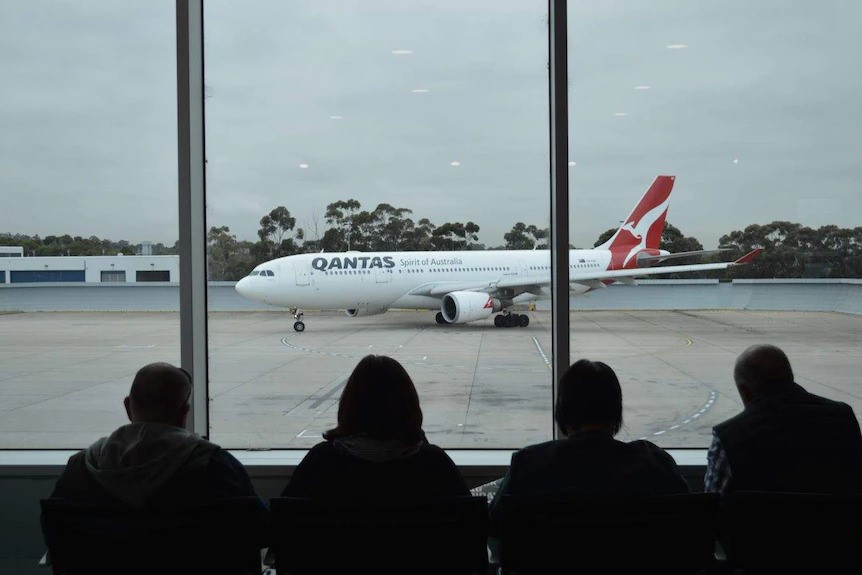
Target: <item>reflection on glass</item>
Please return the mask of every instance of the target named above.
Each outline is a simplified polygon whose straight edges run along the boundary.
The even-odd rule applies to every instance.
[[[862,413],[856,370],[862,337],[862,289],[844,279],[862,277],[862,203],[858,202],[862,173],[862,80],[854,62],[862,47],[858,28],[862,7],[845,3],[730,2],[707,4],[671,0],[659,2],[579,2],[569,13],[572,243],[585,249],[607,241],[618,227],[639,224],[646,216],[621,220],[625,210],[659,174],[676,176],[660,240],[654,247],[669,252],[725,250],[677,260],[654,259],[640,248],[633,255],[638,267],[673,265],[692,266],[732,261],[757,248],[765,250],[746,265],[714,270],[687,268],[642,279],[636,287],[621,282],[572,301],[572,357],[607,361],[620,375],[625,399],[623,439],[646,438],[667,447],[708,447],[713,426],[742,410],[732,375],[734,358],[749,345],[770,342],[787,350],[798,383],[813,393],[848,403]]]
[[[549,206],[547,4],[542,2],[446,2],[423,6],[385,1],[367,2],[258,2],[254,10],[228,2],[208,3],[205,15],[210,366],[213,440],[230,447],[311,447],[335,421],[338,400],[348,374],[366,353],[391,355],[405,366],[418,387],[430,442],[446,447],[517,447],[551,438],[550,315],[528,307],[537,296],[547,294]]]
[[[121,9],[111,0],[82,3],[46,2],[5,2],[0,10],[0,75],[4,88],[0,93],[0,360],[0,448],[77,448],[111,432],[126,420],[122,402],[139,367],[154,361],[179,362],[177,229],[176,70],[174,6],[166,3],[124,3]]]

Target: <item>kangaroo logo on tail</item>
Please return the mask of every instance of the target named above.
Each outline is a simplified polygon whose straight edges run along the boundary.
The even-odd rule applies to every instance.
[[[635,256],[644,249],[659,249],[675,176],[658,176],[623,224],[610,239],[598,248],[611,251],[611,270],[637,267]]]

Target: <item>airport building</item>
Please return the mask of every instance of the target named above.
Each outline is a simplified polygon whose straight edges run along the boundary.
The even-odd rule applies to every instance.
[[[0,258],[0,284],[31,283],[108,283],[179,282],[179,256],[126,255],[118,254],[114,256],[69,256],[23,257],[19,255],[10,255]],[[2,247],[3,251],[9,247]]]

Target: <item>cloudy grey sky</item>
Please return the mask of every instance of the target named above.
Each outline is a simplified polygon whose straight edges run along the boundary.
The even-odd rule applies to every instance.
[[[481,226],[480,241],[495,246],[515,221],[546,225],[548,212],[547,3],[522,1],[229,1],[206,2],[206,37],[208,224],[229,226],[240,238],[254,239],[261,215],[285,204],[304,227],[332,201],[356,197],[367,210],[382,202],[413,209],[415,218],[427,217],[436,223],[472,220]],[[657,173],[678,175],[668,220],[712,248],[721,234],[750,224],[782,219],[812,225],[862,226],[862,75],[857,59],[862,52],[862,2],[834,0],[817,2],[657,0],[591,0],[570,4],[571,174],[573,242],[583,247],[624,218]],[[174,9],[173,1],[0,1],[0,231],[43,235],[57,233],[173,243],[176,238],[176,123]]]

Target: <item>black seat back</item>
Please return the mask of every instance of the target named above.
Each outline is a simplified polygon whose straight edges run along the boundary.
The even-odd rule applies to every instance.
[[[862,572],[857,547],[860,541],[858,524],[862,513],[862,494],[847,495],[742,491],[728,494],[724,505],[720,530],[720,539],[731,565],[743,567],[747,573],[798,572],[803,569],[812,572]]]
[[[488,521],[487,498],[465,496],[431,500],[418,503],[375,503],[361,504],[300,498],[275,498],[270,501],[273,528],[272,543],[278,573],[304,574],[309,573],[485,573],[487,569],[487,531]]]
[[[502,502],[501,529],[501,568],[508,573],[604,573],[694,573],[709,566],[713,560],[718,507],[718,494],[695,493],[669,496],[645,497],[617,497],[564,494],[537,496],[505,495]]]
[[[229,574],[260,573],[260,549],[265,546],[268,515],[264,504],[256,496],[220,500],[212,503],[165,507],[156,506],[139,509],[126,506],[97,504],[59,499],[41,499],[43,527],[54,573],[78,574],[125,573],[189,573],[193,572]]]

